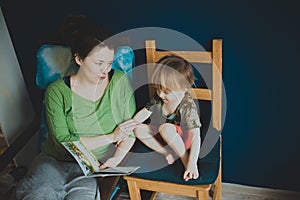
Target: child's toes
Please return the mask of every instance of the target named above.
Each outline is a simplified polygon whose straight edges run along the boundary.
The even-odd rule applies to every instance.
[[[172,154],[167,154],[169,155],[165,155],[167,156],[165,157],[167,161],[168,164],[172,164],[176,161],[175,160]]]

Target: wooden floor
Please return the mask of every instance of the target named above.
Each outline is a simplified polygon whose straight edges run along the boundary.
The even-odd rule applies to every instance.
[[[237,184],[223,183],[222,186],[223,187],[222,192],[222,200],[300,200],[300,193],[289,191],[270,189],[240,185]],[[196,198],[178,196],[169,194],[161,193],[159,193],[156,198],[156,200],[193,200]],[[119,200],[128,200],[130,199],[128,193],[121,193],[121,194],[118,199]]]
[[[222,183],[222,200],[300,200],[300,193],[296,192],[281,190],[270,189],[255,187],[246,186],[237,184],[226,183]],[[156,200],[193,200],[194,198],[178,196],[164,193],[158,193]],[[0,195],[0,199],[11,200],[15,200],[14,194],[14,190],[12,188],[11,192],[7,192]],[[122,192],[117,200],[130,200],[129,196],[127,192]],[[0,193],[4,189],[3,185],[0,185]]]

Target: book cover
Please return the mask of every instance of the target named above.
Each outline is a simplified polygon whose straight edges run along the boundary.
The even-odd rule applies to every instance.
[[[81,141],[74,141],[72,142],[62,142],[62,144],[71,154],[75,159],[79,165],[85,176],[94,177],[116,176],[127,175],[131,174],[139,168],[139,166],[120,166],[116,167],[108,168],[101,170],[100,169],[101,164],[100,163],[94,155],[94,154],[89,151],[84,145]]]

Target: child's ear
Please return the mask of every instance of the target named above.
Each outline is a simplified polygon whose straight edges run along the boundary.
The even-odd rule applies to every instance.
[[[83,61],[83,59],[77,54],[74,55],[75,61],[80,67],[82,65]]]

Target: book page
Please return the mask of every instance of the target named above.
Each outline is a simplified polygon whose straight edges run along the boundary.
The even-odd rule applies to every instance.
[[[141,167],[137,166],[119,166],[121,167],[117,167],[107,168],[94,173],[87,175],[90,177],[101,177],[112,176],[116,176],[129,175],[134,172]]]
[[[99,171],[100,164],[99,162],[93,154],[89,151],[86,148],[81,142],[82,141],[76,141],[72,142],[62,142],[62,144],[71,154],[76,160],[80,166],[82,170],[85,175],[86,176],[95,172]]]
[[[128,175],[134,172],[139,168],[141,167],[137,166],[123,166],[108,168],[101,170],[100,169],[100,164],[96,157],[87,149],[81,141],[76,141],[72,142],[62,142],[62,144],[71,154],[75,159],[79,165],[83,172],[85,176],[93,177],[97,177],[114,176]]]

